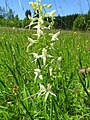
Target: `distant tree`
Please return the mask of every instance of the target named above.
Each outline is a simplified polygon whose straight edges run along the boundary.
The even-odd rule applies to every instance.
[[[61,16],[60,15],[56,16],[55,15],[54,25],[55,29],[72,29],[73,27],[73,23],[77,17],[79,15],[77,14],[72,14],[74,15]]]
[[[14,13],[12,9],[9,9],[8,13],[7,11],[7,18],[8,20],[12,20],[14,17]]]
[[[17,14],[14,18],[15,21],[18,21],[19,19],[18,15]]]
[[[86,25],[86,29],[90,29],[90,9],[87,14],[85,14]]]
[[[78,16],[75,20],[73,24],[73,29],[76,30],[85,30],[86,28],[86,24],[85,17],[82,15],[78,15]]]
[[[31,11],[30,10],[26,10],[25,15],[27,19],[29,19],[28,16],[29,14],[31,17]]]
[[[0,18],[5,18],[6,14],[5,12],[5,8],[3,6],[3,9],[0,5]]]

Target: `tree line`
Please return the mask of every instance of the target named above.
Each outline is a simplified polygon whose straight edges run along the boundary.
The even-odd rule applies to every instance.
[[[90,29],[90,10],[86,13],[88,14],[76,14],[64,16],[59,16],[61,15],[55,16],[54,23],[54,28],[57,29],[72,30],[72,29],[77,30],[85,30]],[[0,5],[0,26],[8,26],[6,27],[10,26],[10,27],[25,28],[28,24],[29,26],[30,21],[28,17],[29,16],[27,15],[32,16],[32,14],[30,10],[26,10],[25,13],[25,18],[22,20],[19,19],[18,15],[14,15],[14,13],[12,9],[9,9],[8,13],[7,11],[6,13],[4,6],[3,9]],[[37,9],[37,15],[34,10],[34,13],[33,17],[39,17],[39,12]],[[51,18],[48,18],[49,23],[51,20]],[[47,20],[46,18],[45,20]]]

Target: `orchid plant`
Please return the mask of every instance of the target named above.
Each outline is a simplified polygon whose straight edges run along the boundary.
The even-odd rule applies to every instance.
[[[36,15],[37,13],[37,9],[39,12],[39,19],[38,17],[34,17],[28,16],[28,18],[29,18],[31,22],[30,21],[29,28],[37,29],[36,30],[36,34],[32,34],[37,36],[35,40],[29,37],[28,36],[29,43],[27,47],[27,52],[28,52],[30,47],[34,45],[33,44],[37,45],[38,42],[39,44],[39,39],[44,36],[45,32],[44,31],[45,29],[49,29],[52,28],[52,27],[54,23],[54,16],[56,12],[56,10],[54,10],[50,12],[46,12],[45,8],[46,8],[50,9],[52,6],[52,4],[43,4],[42,6],[42,0],[37,0],[34,2],[29,2],[29,5],[34,9],[32,10],[36,11]],[[44,87],[44,82],[45,74],[43,76],[42,72],[43,73],[42,71],[44,71],[44,73],[48,73],[46,72],[48,71],[51,78],[53,75],[53,68],[50,61],[50,63],[46,60],[49,59],[54,62],[56,62],[53,55],[48,54],[48,48],[49,48],[51,47],[46,45],[46,47],[42,48],[42,54],[38,55],[38,49],[37,52],[30,53],[33,55],[35,64],[37,65],[37,64],[40,60],[42,61],[40,65],[40,67],[38,64],[37,68],[34,69],[35,78],[34,79],[34,85],[37,81],[37,79],[41,79],[39,81],[40,89],[37,93],[38,93],[38,97],[45,94],[45,102],[46,102],[49,95],[50,94],[55,97],[57,96],[52,92],[50,83],[47,83],[47,88]],[[60,33],[60,31],[56,32],[58,33],[53,34],[49,34],[50,38],[51,36],[50,45],[52,44],[51,49],[54,48],[54,42],[58,40],[58,37]],[[47,20],[48,26],[45,26],[45,22],[44,19],[47,18]],[[50,17],[52,21],[51,22],[50,24],[48,21],[48,17]],[[61,60],[58,59],[61,58],[60,55],[57,59],[57,62]],[[60,70],[60,65],[59,68]],[[49,69],[49,71],[48,70],[46,69]],[[41,80],[41,83],[40,81]],[[42,82],[43,80],[43,83]]]

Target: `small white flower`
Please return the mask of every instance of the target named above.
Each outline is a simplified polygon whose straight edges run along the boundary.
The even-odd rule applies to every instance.
[[[40,56],[36,53],[32,53],[35,59],[34,62],[35,60],[35,64],[36,63]]]
[[[47,54],[47,50],[44,48],[43,47],[42,53],[43,54],[39,56],[43,59],[43,64],[45,67],[46,63],[46,59],[47,57],[52,58],[53,56]]]
[[[53,10],[53,11],[46,13],[46,15],[44,16],[49,17],[54,17],[54,16],[56,12],[56,10]]]
[[[38,18],[38,24],[41,26],[44,22],[42,16]]]
[[[43,80],[43,76],[41,75],[39,75],[39,77],[42,81]]]
[[[29,2],[29,3],[35,11],[37,8],[37,2]]]
[[[30,24],[25,27],[25,28],[29,27],[29,29],[30,29],[32,25],[36,24],[35,20],[36,21],[39,19],[36,17],[34,18],[29,15],[28,14],[28,18],[30,19]]]
[[[33,40],[32,38],[28,37],[29,45],[27,47],[27,53],[29,48],[29,47],[38,42],[37,40]]]
[[[49,6],[48,5],[48,4],[44,4],[43,7]]]
[[[15,27],[13,27],[13,30],[15,30]]]
[[[38,76],[42,81],[43,79],[43,78],[40,72],[41,72],[41,70],[37,68],[38,69],[34,69],[35,79],[34,77],[34,82],[35,84],[36,80]]]
[[[37,32],[38,39],[43,35],[43,31],[39,28],[38,27]]]
[[[43,65],[47,64],[46,63],[47,51],[45,48],[43,48],[41,57],[43,60]]]
[[[58,59],[56,60],[61,61],[62,59],[62,57],[58,57]]]
[[[47,55],[47,50],[44,48],[43,47],[42,54],[42,55],[46,57]]]
[[[52,6],[52,4],[50,4],[46,6],[48,7],[46,8],[51,8]]]
[[[45,103],[49,95],[50,94],[56,97],[56,95],[51,91],[51,87],[53,87],[49,84],[47,85],[47,89],[43,86],[45,85],[40,84],[40,89],[38,93],[38,98],[40,95],[44,95],[45,93]]]
[[[37,53],[33,53],[33,55],[37,60],[39,57],[39,55]]]
[[[40,86],[40,90],[38,92],[38,97],[41,95],[45,94],[46,90],[46,89],[41,83]]]
[[[56,12],[56,10],[52,10],[54,11],[50,12],[50,16],[53,17]]]
[[[54,41],[59,39],[57,38],[60,33],[60,31],[58,31],[58,32],[52,35],[51,41]]]

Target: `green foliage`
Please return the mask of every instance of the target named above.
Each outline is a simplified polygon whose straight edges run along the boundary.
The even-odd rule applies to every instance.
[[[73,29],[76,30],[85,30],[86,28],[86,24],[85,17],[83,15],[79,15],[75,20],[73,24]]]
[[[7,12],[7,18],[8,20],[12,20],[14,17],[14,11],[13,13],[12,9],[8,9],[10,10]]]
[[[5,18],[6,14],[5,12],[5,8],[3,6],[3,9],[0,5],[0,19],[3,18]]]
[[[35,31],[25,30],[14,29],[14,30],[10,28],[0,28],[0,63],[1,67],[0,68],[0,119],[15,119],[13,120],[20,119],[26,119],[39,120],[43,119],[47,120],[51,119],[52,120],[62,120],[66,119],[70,120],[74,119],[76,120],[81,119],[85,119],[89,120],[90,116],[90,102],[89,98],[86,93],[86,87],[90,95],[90,84],[85,86],[85,81],[89,82],[89,79],[90,75],[87,73],[85,73],[85,80],[83,80],[82,75],[82,74],[78,72],[81,67],[87,69],[90,65],[90,60],[89,62],[90,55],[90,51],[86,50],[90,47],[90,40],[89,42],[90,34],[81,32],[77,32],[77,33],[61,31],[61,33],[59,36],[59,40],[54,42],[54,49],[48,49],[51,47],[50,45],[50,41],[51,37],[48,34],[52,32],[55,33],[55,31],[45,31],[47,34],[43,37],[39,39],[39,44],[36,44],[30,48],[29,49],[30,52],[26,52],[26,48],[28,44],[27,36],[36,38],[36,37],[32,35],[36,32]],[[47,51],[49,55],[50,54],[54,56],[55,64],[49,57],[47,60],[48,66],[42,68],[42,74],[45,80],[41,80],[38,78],[36,83],[34,83],[34,76],[35,78],[34,70],[36,66],[38,66],[39,63],[35,64],[33,56],[31,52],[37,52],[38,50],[38,54],[41,54],[41,51],[43,47],[47,46],[47,45],[50,47],[48,47]],[[44,101],[44,96],[37,97],[37,94],[36,94],[39,89],[39,82],[45,83],[45,87],[48,81],[52,86],[52,90],[56,95],[58,97],[49,96],[46,103]],[[49,75],[49,65],[53,67],[53,72],[52,76]],[[61,62],[58,64],[57,57],[61,56],[62,58]],[[39,59],[40,64],[41,66],[42,62],[43,61]],[[58,68],[60,64],[60,69],[58,69]]]
[[[31,16],[31,11],[30,10],[26,10],[25,15],[27,19],[29,19],[28,16]]]
[[[56,16],[54,21],[55,21],[54,25],[55,29],[65,29],[69,30],[73,28],[73,23],[77,17],[79,15],[77,14],[72,14],[74,15],[61,16],[63,17],[59,16]]]

